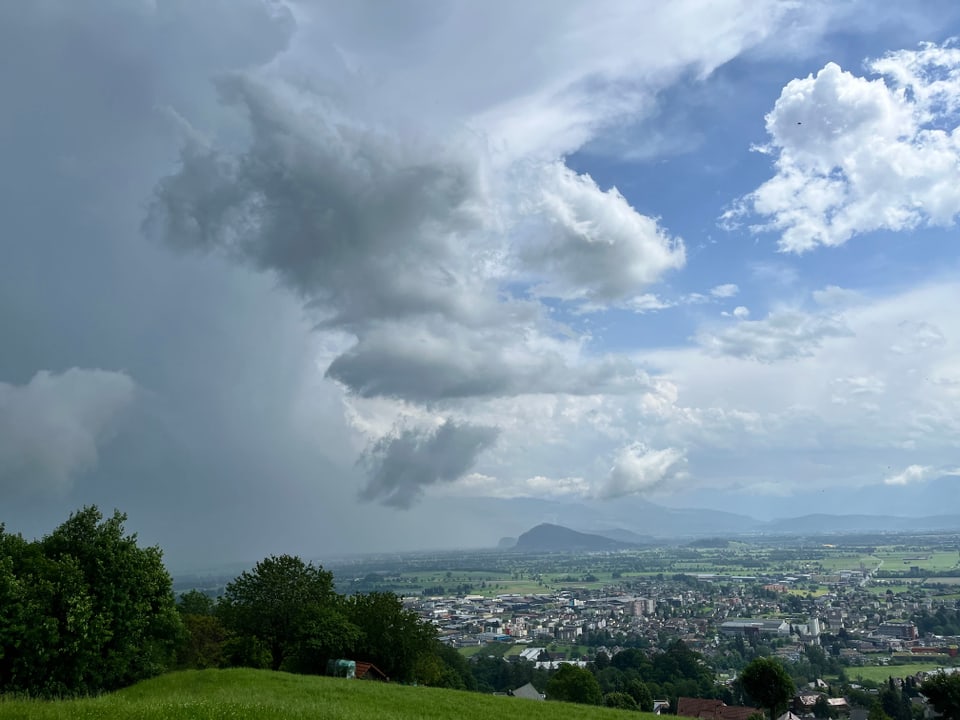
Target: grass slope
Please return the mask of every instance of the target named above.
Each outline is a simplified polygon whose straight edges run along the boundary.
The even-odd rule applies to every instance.
[[[655,715],[555,702],[545,702],[456,691],[242,669],[175,672],[143,682],[118,692],[95,698],[52,702],[38,701],[0,700],[0,719],[113,720],[117,719],[170,720],[322,719],[327,720],[502,720],[521,717],[525,720],[627,720],[654,720]]]

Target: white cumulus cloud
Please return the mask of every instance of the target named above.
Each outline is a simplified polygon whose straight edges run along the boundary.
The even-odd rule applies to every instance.
[[[596,496],[603,499],[608,499],[643,493],[684,476],[684,464],[686,459],[683,451],[675,448],[651,449],[640,443],[634,443],[620,449],[605,481],[596,491]]]
[[[960,468],[952,468],[936,467],[925,465],[913,464],[908,466],[902,471],[884,479],[884,483],[888,485],[906,485],[926,482],[939,477],[950,476],[960,476]]]
[[[916,50],[900,50],[866,64],[871,77],[858,76],[831,62],[814,75],[790,81],[765,120],[770,142],[763,149],[774,157],[776,174],[724,215],[724,221],[736,221],[742,217],[756,218],[753,231],[778,233],[780,250],[799,253],[821,246],[841,245],[855,235],[878,230],[902,231],[925,225],[952,226],[960,209],[960,48],[949,42],[943,45],[925,44]]]

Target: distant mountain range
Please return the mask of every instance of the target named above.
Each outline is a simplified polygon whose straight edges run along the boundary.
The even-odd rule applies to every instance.
[[[520,534],[543,524],[557,526],[585,534],[637,545],[661,544],[665,541],[684,543],[700,538],[735,538],[749,536],[790,536],[902,532],[960,531],[960,514],[927,515],[911,517],[861,512],[845,514],[813,513],[758,519],[745,514],[703,508],[695,509],[672,508],[637,497],[628,497],[613,502],[596,500],[564,501],[530,498],[477,498],[471,501],[472,514],[485,529],[489,545],[505,550],[518,543]],[[851,508],[870,507],[868,496],[863,503],[832,501],[823,505],[833,508]],[[437,513],[446,511],[443,502],[450,502],[449,513],[458,511],[457,498],[445,499],[436,503]],[[939,508],[954,507],[952,502],[929,505]],[[784,507],[788,513],[791,505],[785,501]]]
[[[912,518],[899,516],[854,514],[846,515],[814,514],[763,521],[745,515],[701,509],[672,509],[644,503],[648,506],[628,523],[626,518],[606,516],[580,508],[576,518],[560,512],[551,512],[553,522],[540,523],[516,538],[504,536],[497,545],[500,550],[535,551],[602,551],[649,545],[668,540],[689,540],[695,538],[722,538],[764,535],[809,535],[892,532],[960,531],[960,515],[938,515]],[[628,524],[636,527],[639,532],[621,527]],[[572,530],[568,525],[575,525],[583,530]]]
[[[890,516],[845,515],[841,516],[816,514],[793,518],[764,522],[742,516],[745,521],[729,529],[732,535],[784,534],[797,535],[835,533],[924,531],[960,529],[960,515],[949,515],[909,518]],[[650,545],[658,541],[652,535],[642,535],[620,528],[592,533],[582,532],[551,523],[541,523],[516,538],[501,538],[498,549],[522,552],[612,551]],[[711,513],[703,511],[672,511],[680,513]],[[723,540],[714,536],[711,542],[718,543]],[[704,535],[692,531],[690,535]]]

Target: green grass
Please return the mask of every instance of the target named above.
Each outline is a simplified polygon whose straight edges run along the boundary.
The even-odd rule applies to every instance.
[[[119,719],[156,720],[293,720],[322,718],[326,720],[460,720],[502,720],[506,717],[522,717],[526,720],[574,720],[632,718],[639,720],[654,720],[654,715],[563,703],[545,702],[448,690],[240,669],[177,672],[146,681],[118,692],[96,698],[55,702],[10,700],[0,701],[0,719],[115,720]]]
[[[914,662],[907,664],[899,665],[852,667],[847,669],[847,676],[852,680],[860,679],[878,683],[886,681],[890,677],[901,678],[921,672],[934,670],[945,666],[941,663],[921,662]]]

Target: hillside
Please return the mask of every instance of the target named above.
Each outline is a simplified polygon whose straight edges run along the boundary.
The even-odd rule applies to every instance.
[[[526,720],[574,720],[632,718],[639,720],[654,720],[654,715],[563,703],[546,702],[457,691],[243,669],[175,672],[143,682],[118,692],[95,698],[56,702],[0,700],[0,720],[17,718],[71,720],[211,720],[225,718],[233,720],[303,720],[321,717],[327,720],[367,720],[371,718],[388,718],[392,720],[501,720],[505,717],[522,717]]]
[[[562,526],[545,523],[539,525],[520,535],[513,549],[517,551],[534,552],[591,551],[602,551],[615,550],[636,547],[634,543],[624,542],[599,535],[578,532]]]

